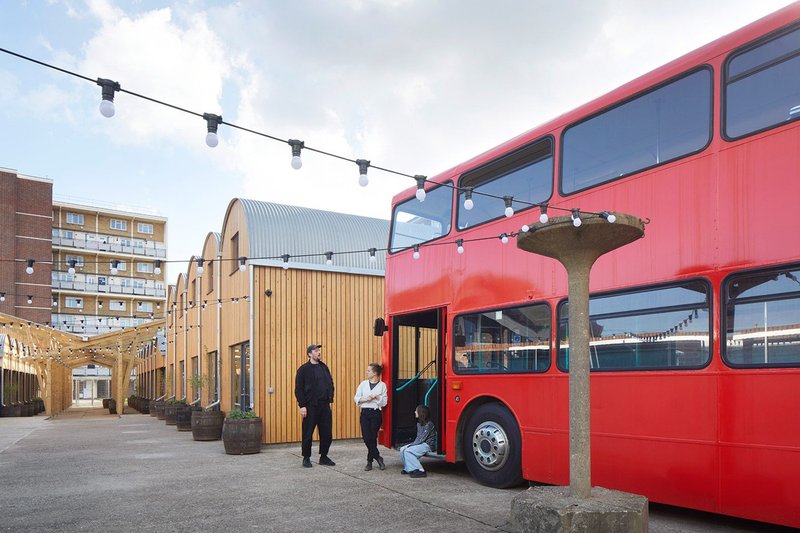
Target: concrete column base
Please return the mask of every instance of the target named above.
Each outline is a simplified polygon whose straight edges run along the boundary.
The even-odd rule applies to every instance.
[[[561,486],[531,487],[513,498],[511,513],[511,527],[514,532],[566,533],[570,532],[593,533],[607,532],[620,533],[646,533],[648,529],[648,500],[642,496],[596,487],[591,488],[591,498],[581,499],[572,496],[569,487]]]

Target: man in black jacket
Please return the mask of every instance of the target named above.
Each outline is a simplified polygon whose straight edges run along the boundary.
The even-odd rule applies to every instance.
[[[319,430],[319,464],[334,467],[335,463],[327,456],[332,440],[332,414],[330,406],[334,398],[334,383],[329,369],[321,360],[321,344],[312,344],[307,347],[308,361],[298,368],[296,375],[295,395],[300,408],[300,413],[303,418],[302,425],[302,443],[303,467],[312,467],[310,459],[313,433],[316,426]]]

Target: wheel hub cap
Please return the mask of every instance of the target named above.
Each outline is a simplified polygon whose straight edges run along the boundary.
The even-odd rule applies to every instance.
[[[502,427],[495,422],[488,421],[481,424],[477,427],[472,437],[472,451],[478,464],[487,470],[494,471],[500,469],[504,464],[508,456],[508,441],[507,436]]]

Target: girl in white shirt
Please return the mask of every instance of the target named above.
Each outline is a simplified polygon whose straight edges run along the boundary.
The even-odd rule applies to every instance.
[[[382,366],[377,363],[369,363],[366,372],[367,379],[361,382],[357,388],[354,398],[355,403],[361,408],[360,422],[363,439],[368,451],[367,458],[367,463],[364,470],[368,471],[372,470],[373,461],[377,461],[380,471],[386,468],[377,446],[377,436],[382,423],[382,409],[386,406],[388,401],[386,385],[380,379],[382,372]]]

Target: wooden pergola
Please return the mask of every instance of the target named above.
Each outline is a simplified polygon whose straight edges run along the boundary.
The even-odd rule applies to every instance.
[[[34,368],[39,385],[40,394],[45,404],[46,414],[52,415],[64,410],[71,402],[59,401],[55,393],[71,390],[72,369],[92,364],[110,368],[112,373],[112,395],[118,406],[117,412],[121,416],[131,371],[138,361],[137,355],[143,347],[154,342],[158,330],[165,327],[165,320],[160,319],[112,332],[94,336],[76,335],[0,312],[0,334],[5,335],[8,341],[2,343],[3,359],[15,357]]]

